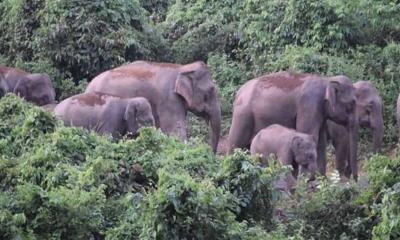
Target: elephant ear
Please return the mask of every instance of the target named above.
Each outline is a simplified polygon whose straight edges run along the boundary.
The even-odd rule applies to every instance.
[[[135,119],[136,122],[137,105],[136,104],[131,102],[131,103],[128,104],[125,110],[124,116],[124,120],[128,122],[129,120],[134,119]]]
[[[294,153],[294,154],[298,153],[301,149],[304,142],[304,139],[302,137],[296,136],[292,139],[292,150]]]
[[[13,93],[20,96],[20,97],[27,98],[29,86],[30,85],[30,81],[27,79],[23,77],[21,78],[20,78],[14,88]]]
[[[333,112],[335,112],[335,106],[336,108],[338,94],[339,88],[339,82],[335,81],[330,81],[328,84],[326,92],[326,97],[325,97],[328,101],[330,105],[332,108]]]
[[[194,70],[190,70],[186,71],[180,72],[176,80],[175,87],[175,92],[185,99],[186,103],[187,103],[189,108],[191,108],[193,104],[193,74],[196,72]]]

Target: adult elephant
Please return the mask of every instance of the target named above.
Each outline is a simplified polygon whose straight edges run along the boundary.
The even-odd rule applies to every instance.
[[[212,131],[211,138],[212,150],[216,151],[218,143],[220,131],[221,113],[218,95],[216,87],[213,82],[211,73],[206,64],[200,61],[185,65],[144,61],[137,61],[105,72],[94,78],[87,87],[86,92],[101,92],[116,95],[122,97],[144,97],[149,100],[151,105],[156,124],[164,133],[175,135],[184,139],[187,137],[186,120],[187,110],[203,118],[210,123]]]
[[[34,103],[41,106],[55,102],[55,93],[54,88],[49,76],[44,73],[39,73],[31,74],[16,68],[12,68],[4,66],[0,66],[0,98],[9,92],[15,93],[26,100]]]
[[[253,137],[262,129],[273,124],[279,124],[313,136],[317,144],[317,163],[319,172],[325,175],[326,171],[326,120],[329,119],[339,124],[346,126],[349,131],[349,143],[350,147],[349,156],[353,176],[356,180],[358,176],[357,167],[357,152],[358,128],[355,110],[356,97],[354,88],[350,79],[342,75],[331,77],[324,77],[314,74],[303,74],[283,71],[262,76],[247,82],[239,89],[234,103],[232,123],[229,134],[229,149],[230,153],[234,148],[248,148]]]
[[[378,91],[370,81],[359,81],[354,84],[356,91],[356,113],[359,125],[359,126],[372,129],[373,137],[373,146],[374,152],[378,152],[382,146],[383,138],[383,128],[382,105],[382,101]],[[350,173],[348,153],[349,149],[349,131],[343,126],[329,120],[327,124],[328,134],[328,138],[330,138],[335,149],[335,166],[341,176],[349,177]]]

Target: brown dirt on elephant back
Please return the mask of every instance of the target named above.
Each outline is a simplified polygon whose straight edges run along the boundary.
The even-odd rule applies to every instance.
[[[147,68],[142,66],[128,65],[126,66],[124,66],[111,70],[112,73],[121,75],[126,76],[134,76],[141,79],[147,79],[153,77],[154,73]]]
[[[76,96],[72,99],[77,101],[80,103],[84,103],[82,104],[90,106],[99,105],[104,105],[105,103],[105,99],[110,95],[108,95],[101,93],[86,93],[88,94],[84,94]]]
[[[274,87],[287,91],[292,90],[300,86],[304,83],[305,78],[311,76],[318,76],[314,74],[301,73],[287,72],[277,72],[279,73],[268,74],[270,75],[265,75],[259,78],[259,82],[263,88],[269,88]]]
[[[182,66],[181,65],[172,63],[168,63],[156,62],[146,61],[147,64],[160,67],[174,68],[178,68]]]
[[[0,74],[5,74],[11,71],[15,72],[16,73],[24,74],[24,75],[28,74],[28,73],[22,70],[14,68],[7,67],[3,65],[0,65]]]

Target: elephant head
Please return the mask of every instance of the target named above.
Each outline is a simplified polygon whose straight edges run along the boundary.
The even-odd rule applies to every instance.
[[[213,81],[211,73],[205,63],[201,62],[196,62],[191,64],[180,66],[179,73],[175,85],[175,92],[184,99],[188,109],[196,115],[204,118],[208,123],[209,121],[212,130],[211,139],[212,147],[215,153],[217,148],[220,134],[221,116],[221,112],[217,89]]]
[[[129,101],[126,107],[124,115],[124,121],[126,122],[126,126],[127,132],[131,133],[136,134],[138,130],[140,127],[153,126],[155,125],[155,121],[152,113],[152,109],[150,104],[147,99],[140,97],[136,98],[127,100]]]
[[[375,152],[379,151],[381,147],[383,140],[383,128],[382,105],[382,101],[378,91],[371,82],[367,81],[360,81],[354,84],[354,86],[356,89],[356,97],[357,99],[356,108],[359,124],[362,128],[363,127],[371,128],[373,133],[373,147]]]
[[[311,135],[305,136],[304,137],[298,136],[293,137],[291,147],[292,152],[294,156],[295,161],[298,165],[300,170],[300,174],[310,174],[311,179],[313,179],[317,168],[317,157],[316,144]]]
[[[20,76],[18,81],[14,88],[13,92],[23,97],[28,101],[34,102],[40,106],[52,103],[55,103],[55,91],[49,76],[46,74],[28,74],[25,76]]]
[[[347,127],[349,134],[349,154],[350,168],[352,173],[355,180],[357,180],[358,176],[357,155],[358,129],[358,120],[356,112],[356,92],[354,87],[351,81],[348,77],[341,75],[337,76],[328,78],[328,85],[326,89],[325,105],[325,109],[327,116],[327,118],[339,124]]]

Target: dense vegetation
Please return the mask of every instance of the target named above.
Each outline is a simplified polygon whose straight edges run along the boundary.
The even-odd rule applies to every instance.
[[[203,128],[191,118],[191,141],[186,143],[167,137],[152,129],[144,129],[137,140],[125,140],[118,143],[80,129],[61,127],[51,115],[10,96],[0,101],[0,239],[77,239],[95,238],[120,239],[257,239],[261,238],[280,239],[396,239],[400,237],[400,157],[395,150],[389,158],[387,153],[397,144],[394,110],[400,84],[400,4],[393,0],[248,0],[244,1],[218,0],[4,0],[0,2],[0,63],[35,72],[47,72],[54,80],[59,100],[83,90],[88,81],[104,70],[138,59],[186,63],[200,59],[207,62],[219,87],[224,117],[224,131],[229,128],[233,96],[244,82],[260,74],[283,70],[321,73],[325,75],[346,74],[355,81],[363,79],[372,81],[379,90],[384,102],[385,148],[383,155],[370,157],[368,142],[360,148],[368,150],[361,157],[369,184],[340,184],[334,179],[327,180],[312,196],[301,185],[292,198],[286,198],[271,190],[271,181],[280,170],[275,168],[261,169],[243,151],[227,157],[213,156],[207,146],[202,144]],[[276,217],[281,209],[286,217]]]

